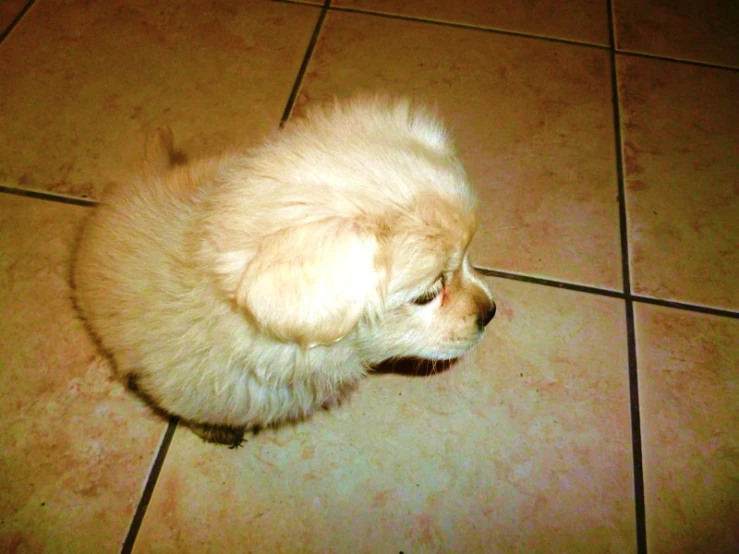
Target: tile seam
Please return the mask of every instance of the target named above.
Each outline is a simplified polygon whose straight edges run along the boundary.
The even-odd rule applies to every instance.
[[[616,49],[615,52],[620,55],[635,58],[655,60],[699,67],[724,70],[732,72],[739,72],[739,67],[725,64],[680,58],[666,55],[653,54],[649,53],[626,49]]]
[[[562,38],[493,27],[483,27],[464,23],[431,19],[426,18],[419,16],[414,16],[373,11],[337,6],[330,6],[329,11],[336,12],[351,13],[396,20],[414,22],[451,28],[464,29],[486,33],[497,34],[516,37],[534,39],[562,44],[567,44],[608,51],[608,45]]]
[[[60,194],[42,190],[19,187],[0,185],[0,193],[61,203],[70,204],[87,207],[91,207],[97,205],[99,201],[75,196]]]
[[[301,89],[304,77],[313,54],[330,7],[330,0],[326,0],[321,7],[321,11],[317,20],[312,34],[299,69],[282,115],[280,121],[281,128],[289,118],[291,114]]]
[[[732,319],[739,319],[739,311],[709,306],[693,303],[634,294],[628,294],[624,292],[590,285],[585,285],[571,282],[500,270],[491,269],[487,267],[475,266],[477,270],[485,276],[556,288],[588,294],[625,300],[628,296],[634,303],[641,303],[679,310],[699,313]]]
[[[609,54],[613,125],[614,129],[614,143],[618,196],[619,225],[621,250],[622,284],[624,295],[630,411],[631,423],[634,511],[636,550],[637,554],[647,554],[648,550],[643,461],[643,449],[639,392],[637,347],[635,332],[634,304],[631,279],[628,234],[628,219],[622,145],[620,101],[617,62],[617,37],[615,9],[612,0],[607,0],[607,12],[610,43]]]
[[[474,267],[485,276],[528,283],[541,286],[547,286],[581,293],[613,298],[625,299],[627,295],[623,292],[599,287],[517,273],[480,266]],[[702,305],[693,303],[632,294],[631,297],[634,302],[649,304],[667,308],[699,313],[732,319],[739,319],[739,311]],[[6,194],[59,203],[93,208],[99,204],[98,200],[63,195],[39,190],[0,186],[0,194]]]
[[[0,45],[1,45],[23,18],[30,9],[35,2],[35,0],[27,0],[26,4],[23,9],[19,12],[13,20],[8,26],[0,35]]]
[[[627,49],[611,48],[609,45],[532,33],[517,31],[495,27],[484,27],[459,22],[438,20],[416,16],[388,13],[341,6],[329,6],[329,12],[338,12],[351,13],[434,25],[452,28],[458,28],[516,37],[534,39],[562,44],[567,44],[606,51],[614,51],[618,54],[684,64],[731,71],[739,71],[739,67],[715,62],[710,62],[643,52]],[[322,7],[318,4],[311,4],[294,0],[271,0],[275,2]]]
[[[120,550],[121,554],[130,554],[133,550],[134,545],[148,508],[152,495],[160,474],[176,429],[178,425],[178,419],[172,418],[168,421],[168,425],[156,454],[135,512]]]

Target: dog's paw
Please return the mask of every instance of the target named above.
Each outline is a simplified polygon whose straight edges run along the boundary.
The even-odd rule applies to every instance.
[[[192,431],[206,442],[226,445],[231,449],[239,448],[244,442],[245,427],[235,427],[214,425],[202,424],[190,424]]]

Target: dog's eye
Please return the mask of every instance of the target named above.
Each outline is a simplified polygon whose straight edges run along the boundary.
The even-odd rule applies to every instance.
[[[421,306],[421,305],[425,305],[433,301],[442,292],[444,284],[443,279],[439,278],[430,289],[418,297],[412,300],[413,304]]]
[[[440,291],[430,291],[412,300],[412,303],[416,305],[424,305],[429,303],[435,299],[439,295]]]

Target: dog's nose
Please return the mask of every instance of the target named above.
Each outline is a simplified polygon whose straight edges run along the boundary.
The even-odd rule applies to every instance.
[[[477,319],[478,326],[482,331],[493,318],[496,312],[496,306],[494,302],[493,302],[490,308],[484,312],[481,312],[478,316],[478,321]]]

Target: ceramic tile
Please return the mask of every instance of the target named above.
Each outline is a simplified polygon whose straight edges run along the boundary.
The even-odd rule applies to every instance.
[[[75,316],[68,287],[69,254],[79,224],[87,209],[4,194],[0,196],[0,399],[3,422],[0,439],[0,552],[115,552],[126,533],[165,425],[111,379],[111,370]]]
[[[739,66],[739,11],[734,0],[709,0],[698,2],[687,0],[672,0],[668,2],[646,2],[638,0],[615,0],[614,5],[617,47],[622,50],[723,65]]]
[[[628,380],[623,303],[618,300],[496,279],[491,282],[500,310],[480,348],[451,369],[428,376],[388,373],[370,376],[344,406],[295,426],[261,432],[236,451],[205,444],[185,429],[177,429],[134,550],[138,552],[326,552],[634,552],[635,544]]]
[[[7,30],[16,18],[22,11],[29,2],[31,0],[0,0],[0,37]]]
[[[728,71],[655,60],[620,57],[618,61],[619,86],[622,109],[623,140],[631,265],[634,292],[644,295],[739,310],[739,194],[739,166],[736,162],[739,149],[739,113],[736,108],[736,100],[739,96],[739,73]]]
[[[246,4],[214,2],[205,10],[199,1],[174,3],[161,0],[142,2],[70,2],[51,0],[37,3],[0,47],[0,139],[0,178],[16,181],[23,186],[82,196],[97,197],[104,185],[121,180],[140,166],[145,133],[165,121],[170,123],[184,153],[194,156],[250,145],[277,127],[320,11],[312,6],[255,0]]]
[[[609,59],[603,50],[365,15],[331,12],[327,19],[303,83],[297,113],[307,104],[336,96],[346,96],[357,90],[386,90],[438,106],[459,146],[460,154],[480,193],[480,229],[473,248],[474,261],[481,266],[614,289],[621,289],[620,246]]]
[[[399,2],[392,0],[332,0],[332,6],[350,8],[475,26],[598,44],[609,44],[607,3],[603,0],[577,0],[564,3],[553,0],[509,0],[493,2],[485,0],[466,0],[462,2],[430,2],[423,0],[414,0]]]
[[[647,525],[647,533],[650,554],[668,553],[677,554],[692,552],[732,553],[739,551],[739,438],[736,431],[739,423],[739,321],[637,304],[636,318]]]

